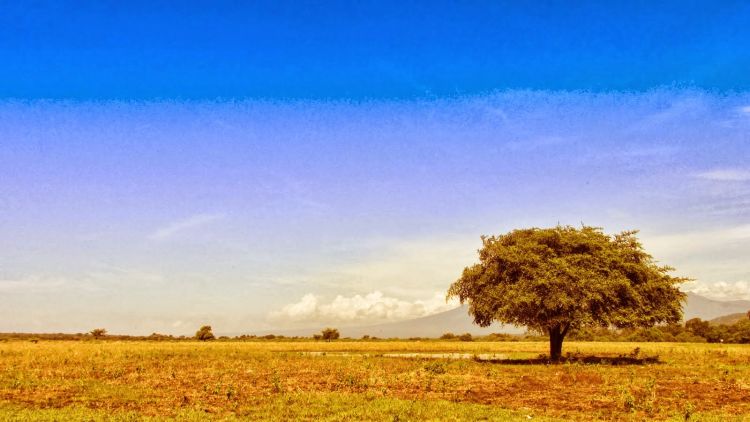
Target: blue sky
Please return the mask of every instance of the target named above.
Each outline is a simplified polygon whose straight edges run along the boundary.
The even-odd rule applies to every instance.
[[[750,94],[748,6],[738,3],[635,4],[613,8],[594,4],[522,6],[495,3],[455,4],[282,4],[186,3],[176,9],[166,4],[6,3],[0,22],[0,290],[5,300],[0,331],[87,331],[98,326],[125,333],[190,333],[205,322],[224,332],[267,330],[303,325],[372,323],[424,315],[446,309],[444,290],[474,260],[480,235],[505,232],[517,227],[583,223],[602,226],[609,232],[637,227],[654,256],[696,280],[691,289],[719,298],[750,298],[750,269],[745,262],[750,249]]]
[[[0,96],[21,98],[122,99],[179,98],[183,99],[258,98],[354,99],[436,97],[477,94],[502,89],[581,90],[640,90],[673,85],[725,90],[750,89],[748,48],[750,5],[740,1],[629,2],[617,5],[610,2],[246,2],[140,2],[60,2],[5,2],[0,19]]]

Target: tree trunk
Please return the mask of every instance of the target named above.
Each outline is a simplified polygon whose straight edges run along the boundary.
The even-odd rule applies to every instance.
[[[560,326],[557,326],[549,328],[550,352],[550,360],[555,361],[559,361],[562,355],[562,348],[563,340],[567,330],[562,330]]]

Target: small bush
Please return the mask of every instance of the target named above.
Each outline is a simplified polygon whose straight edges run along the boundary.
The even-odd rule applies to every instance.
[[[341,336],[338,330],[334,328],[325,328],[325,329],[321,331],[321,338],[324,340],[329,341],[337,339]]]
[[[200,328],[196,333],[195,338],[198,340],[202,341],[206,341],[215,339],[215,337],[213,333],[212,332],[212,327],[208,325],[205,325]]]
[[[103,337],[106,336],[106,329],[102,328],[95,328],[97,329],[93,329],[90,333],[95,339],[98,339]]]

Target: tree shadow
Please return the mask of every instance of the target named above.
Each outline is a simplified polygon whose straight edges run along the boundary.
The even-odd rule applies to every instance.
[[[561,358],[558,362],[545,357],[522,359],[489,359],[481,360],[480,362],[492,364],[519,365],[544,365],[573,363],[577,364],[606,365],[618,366],[625,365],[636,365],[659,364],[664,363],[659,360],[659,356],[647,356],[643,357],[631,356],[587,356],[575,355]]]

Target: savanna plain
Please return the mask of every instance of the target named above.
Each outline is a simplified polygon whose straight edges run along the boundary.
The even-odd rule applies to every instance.
[[[564,352],[570,357],[567,362],[550,364],[539,358],[549,348],[546,342],[371,341],[216,341],[212,342],[98,341],[10,341],[0,342],[0,419],[13,421],[42,420],[386,420],[707,420],[711,421],[750,420],[750,349],[748,345],[653,343],[566,342]]]

